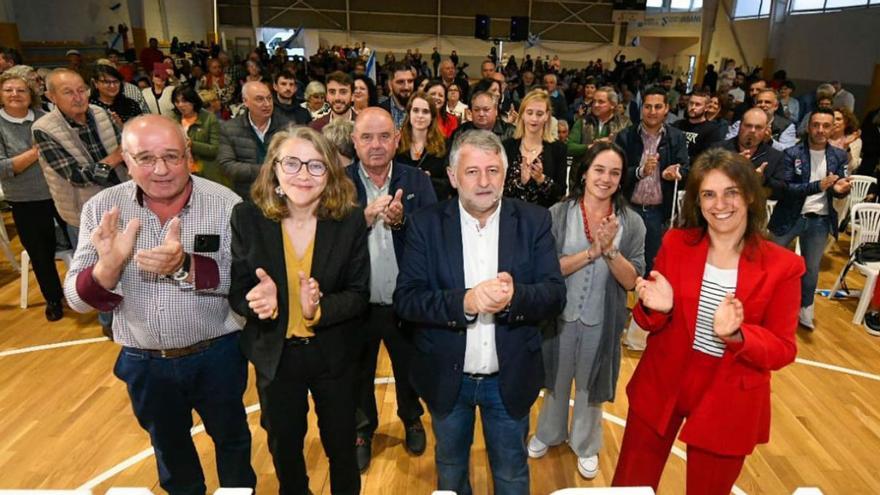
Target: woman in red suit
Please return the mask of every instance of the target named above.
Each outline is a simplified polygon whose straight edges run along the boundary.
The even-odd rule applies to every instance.
[[[640,301],[632,314],[640,326],[649,332],[648,345],[627,388],[629,412],[613,486],[657,486],[672,445],[682,424],[680,439],[687,444],[687,494],[729,494],[746,458],[757,444],[769,441],[770,411],[770,371],[780,369],[795,360],[800,279],[805,270],[802,259],[766,240],[762,234],[766,220],[765,203],[760,181],[747,160],[726,150],[714,149],[703,153],[691,167],[683,209],[684,226],[667,232],[650,276],[635,283]]]

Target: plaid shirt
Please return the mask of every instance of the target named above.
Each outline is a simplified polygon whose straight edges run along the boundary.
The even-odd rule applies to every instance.
[[[661,185],[661,174],[660,170],[662,165],[658,163],[652,174],[640,178],[636,186],[632,196],[632,202],[639,205],[660,205],[663,201]],[[637,171],[637,177],[639,177],[647,159],[651,154],[656,154],[661,140],[665,134],[665,126],[661,126],[660,131],[654,135],[649,134],[640,124],[639,131],[643,144],[643,151]]]
[[[34,130],[34,140],[38,147],[40,155],[46,160],[50,167],[75,186],[85,186],[93,184],[106,186],[120,183],[118,177],[112,173],[113,169],[109,166],[98,162],[108,156],[108,152],[103,145],[97,129],[97,125],[91,110],[86,113],[88,122],[84,125],[78,123],[64,115],[65,120],[77,133],[91,159],[88,163],[80,163],[52,136],[42,130]],[[120,130],[114,125],[117,143],[120,138]]]
[[[194,283],[190,284],[139,270],[133,258],[128,261],[115,288],[108,291],[95,282],[92,273],[99,256],[89,239],[105,213],[115,206],[120,209],[119,226],[120,230],[133,218],[141,220],[133,252],[156,247],[163,242],[169,222],[162,224],[157,216],[143,204],[143,194],[133,180],[104,190],[85,204],[82,215],[79,244],[64,284],[65,295],[71,308],[79,312],[87,312],[92,310],[113,311],[114,340],[122,345],[142,349],[157,350],[182,348],[242,329],[243,319],[231,310],[227,298],[230,283],[231,245],[230,217],[234,205],[241,201],[238,195],[218,184],[198,177],[192,177],[192,194],[187,203],[177,215],[180,219],[180,237],[185,253],[194,253],[196,236],[219,236],[218,250],[193,254],[193,264],[189,270],[194,273]]]

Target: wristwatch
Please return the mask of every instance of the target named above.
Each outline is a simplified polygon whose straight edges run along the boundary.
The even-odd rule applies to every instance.
[[[172,279],[179,282],[184,281],[188,278],[191,266],[191,259],[190,254],[184,253],[184,259],[182,264],[180,268],[175,272],[169,275]]]
[[[619,253],[619,249],[612,249],[603,253],[603,257],[608,261],[612,261],[616,258]]]

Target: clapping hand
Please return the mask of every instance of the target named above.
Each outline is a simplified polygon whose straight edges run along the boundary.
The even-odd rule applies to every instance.
[[[824,177],[820,180],[820,191],[824,191],[835,184],[838,180],[839,176],[835,174],[831,174]]]
[[[531,178],[534,179],[537,184],[543,184],[545,177],[543,170],[543,163],[539,156],[534,160],[533,160],[529,166],[529,173]]]
[[[833,185],[833,191],[838,194],[845,194],[849,192],[851,188],[851,178],[843,178],[836,181]]]
[[[602,219],[596,233],[597,239],[602,252],[607,252],[613,250],[613,243],[619,228],[619,222],[615,214],[613,213]]]
[[[277,294],[277,286],[263,268],[257,268],[255,274],[259,281],[246,295],[245,298],[248,302],[248,306],[256,313],[259,319],[263,320],[271,318],[275,315],[278,307]]]
[[[736,333],[741,327],[744,317],[743,305],[732,293],[728,293],[721,302],[716,310],[714,317],[714,331],[717,336],[723,338],[729,337]]]
[[[673,164],[664,169],[662,173],[662,178],[670,181],[681,180],[682,176],[680,172],[680,164]]]
[[[139,251],[135,256],[135,260],[139,269],[143,271],[160,275],[168,275],[173,273],[179,269],[183,263],[185,254],[180,241],[180,221],[177,216],[170,220],[168,230],[165,236],[162,244],[153,248]]]
[[[500,312],[509,305],[514,293],[514,287],[513,280],[510,274],[506,272],[500,272],[495,279],[485,280],[466,292],[464,300],[464,309],[466,314],[492,314]]]
[[[133,250],[140,224],[139,220],[136,218],[129,221],[121,233],[117,228],[119,217],[119,210],[116,206],[104,213],[98,226],[93,230],[90,240],[98,255],[98,261],[93,270],[93,277],[102,287],[109,290],[115,287],[123,269]]]
[[[384,211],[380,213],[380,217],[386,225],[392,226],[400,224],[403,220],[404,209],[402,203],[403,189],[398,189],[392,199],[388,204]]]
[[[364,211],[366,222],[368,226],[372,226],[383,212],[384,212],[391,202],[393,198],[392,196],[387,194],[378,197],[372,202],[367,205]]]
[[[673,289],[666,278],[658,271],[652,270],[649,279],[638,277],[636,281],[635,289],[643,306],[649,309],[663,313],[667,313],[673,308]]]
[[[322,295],[317,280],[313,278],[307,278],[301,270],[299,273],[300,287],[300,302],[304,318],[310,320],[314,318],[318,309]]]
[[[762,162],[760,166],[755,169],[756,173],[762,177],[768,165],[768,162],[764,161],[766,162]]]
[[[655,153],[647,156],[644,163],[642,171],[642,177],[647,177],[653,174],[659,163],[659,154]]]

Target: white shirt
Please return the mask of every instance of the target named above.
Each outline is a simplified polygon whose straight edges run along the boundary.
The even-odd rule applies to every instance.
[[[0,117],[7,121],[11,123],[17,124],[21,124],[25,122],[31,122],[35,120],[35,115],[33,111],[29,109],[27,114],[21,118],[12,116],[5,111],[5,109],[0,108]]]
[[[265,136],[271,125],[271,116],[267,121],[264,126],[262,130],[256,125],[248,114],[248,119],[249,123],[256,134],[261,141],[265,143]]]
[[[735,103],[742,103],[745,97],[745,93],[743,89],[739,88],[732,88],[728,90],[728,95],[732,97]]]
[[[816,151],[811,149],[810,154],[811,167],[810,170],[810,182],[822,180],[827,174],[827,167],[825,149]],[[825,190],[820,192],[807,196],[801,211],[802,214],[813,213],[824,215],[828,215],[828,202],[825,196]]]
[[[465,282],[466,288],[472,288],[482,282],[497,277],[498,271],[499,222],[500,204],[487,220],[485,226],[481,228],[478,220],[470,215],[459,202],[461,222],[462,248]],[[466,347],[463,371],[467,373],[489,374],[497,372],[499,368],[495,338],[495,314],[480,313],[474,322],[468,325]]]

